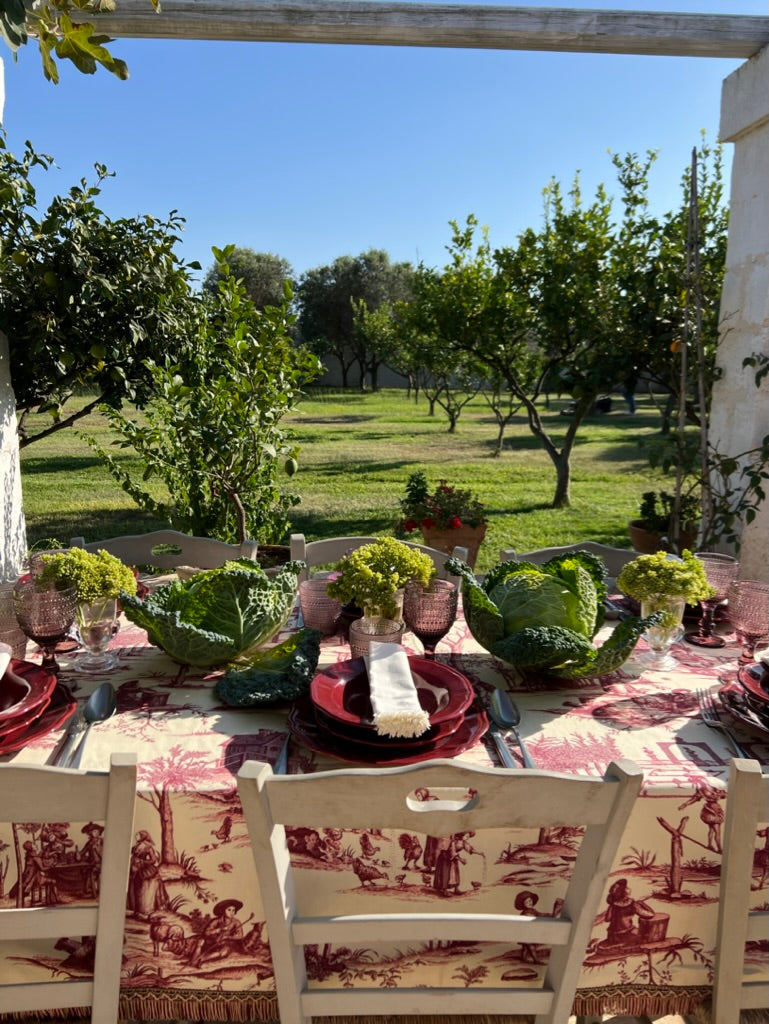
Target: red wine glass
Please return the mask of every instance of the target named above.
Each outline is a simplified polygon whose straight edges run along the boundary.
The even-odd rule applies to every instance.
[[[23,632],[41,647],[42,653],[42,667],[56,673],[60,670],[54,652],[56,645],[66,637],[74,622],[76,611],[76,591],[74,587],[58,588],[54,585],[43,583],[34,577],[17,582],[14,592],[14,606],[18,623]]]
[[[403,616],[406,624],[422,643],[425,657],[434,659],[436,645],[450,630],[456,619],[458,596],[458,589],[455,583],[442,580],[434,580],[428,588],[415,581],[410,582],[405,589],[403,608]]]
[[[731,583],[735,581],[739,570],[739,563],[731,555],[709,552],[697,552],[696,557],[702,563],[708,583],[717,591],[712,597],[700,601],[702,612],[699,620],[697,632],[685,635],[684,640],[693,645],[711,648],[719,648],[725,645],[724,639],[714,633],[714,616],[717,606],[726,599]]]

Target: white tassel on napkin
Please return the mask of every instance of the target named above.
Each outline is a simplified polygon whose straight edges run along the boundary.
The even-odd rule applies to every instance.
[[[376,732],[383,736],[412,738],[421,735],[430,728],[429,714],[421,707],[405,650],[399,644],[372,641],[365,659],[369,680],[371,704]]]

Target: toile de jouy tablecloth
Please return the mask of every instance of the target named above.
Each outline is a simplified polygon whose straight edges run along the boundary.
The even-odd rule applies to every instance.
[[[438,657],[469,677],[482,706],[495,686],[510,688],[522,711],[522,733],[539,768],[598,776],[612,759],[631,758],[643,769],[645,781],[615,863],[582,970],[574,1013],[660,1014],[689,1012],[709,996],[712,976],[729,742],[699,719],[695,690],[715,685],[724,666],[732,667],[739,649],[733,641],[717,651],[676,644],[677,668],[671,672],[645,672],[637,660],[645,645],[613,676],[559,685],[523,676],[487,655],[470,636],[461,617],[438,648]],[[135,627],[125,623],[114,642],[120,649],[119,667],[108,675],[118,689],[118,714],[91,731],[81,768],[103,769],[112,751],[136,751],[139,759],[139,787],[126,921],[121,1016],[146,1019],[268,1020],[277,1018],[269,951],[248,840],[237,797],[236,773],[247,758],[275,762],[286,735],[286,710],[238,710],[219,705],[212,692],[216,676],[176,665]],[[334,907],[342,914],[398,908],[435,910],[437,903],[497,912],[504,902],[524,913],[556,913],[581,835],[574,830],[542,830],[538,833],[460,833],[437,841],[415,834],[297,828],[290,831],[290,844],[300,871],[303,913]],[[452,944],[438,937],[431,943],[356,949],[308,947],[307,960],[312,985],[403,985],[503,986],[507,982],[539,984],[548,950],[535,945]],[[81,899],[92,883],[93,827],[87,822],[64,822],[43,829],[32,820],[0,834],[0,903],[5,906]],[[35,978],[88,971],[91,948],[82,936],[66,936],[51,948],[0,945],[0,978]],[[755,907],[767,907],[768,829],[753,836]],[[0,760],[43,764],[51,758],[62,736],[59,730]],[[341,765],[292,741],[288,771],[309,772]],[[75,695],[82,701],[105,677],[78,675],[76,656],[63,661],[62,680],[76,685]],[[746,752],[769,765],[769,737],[735,722]],[[746,972],[767,976],[769,940],[747,946]],[[487,737],[459,756],[474,765],[499,764]],[[339,636],[324,640],[321,664],[347,659],[350,650]],[[406,633],[405,646],[420,654],[419,643]]]

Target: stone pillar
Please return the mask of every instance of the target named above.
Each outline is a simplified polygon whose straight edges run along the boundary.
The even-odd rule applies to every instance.
[[[755,371],[741,366],[745,358],[757,352],[769,357],[769,46],[765,48],[725,79],[722,90],[720,141],[734,143],[726,267],[722,295],[718,363],[723,375],[713,388],[710,440],[723,454],[737,455],[758,445],[769,432],[769,379],[765,378],[759,390],[754,383]],[[764,500],[753,523],[744,526],[741,537],[741,577],[769,581],[769,500]]]
[[[8,341],[5,335],[0,331],[0,484],[2,488],[3,512],[0,521],[0,581],[14,580],[21,574],[23,561],[26,553],[26,533],[23,513],[15,398],[12,387],[10,370]],[[0,57],[0,124],[2,124],[5,94],[4,83],[4,64]]]
[[[0,522],[0,581],[16,580],[21,573],[27,545],[23,510],[15,399],[11,383],[8,339],[0,330],[0,484],[3,489],[3,513]]]

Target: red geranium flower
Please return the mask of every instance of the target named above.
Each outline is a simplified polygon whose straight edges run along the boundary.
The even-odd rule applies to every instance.
[[[448,525],[450,529],[457,529],[461,527],[462,523],[460,517],[454,516],[449,519]]]
[[[403,529],[407,532],[413,532],[417,527],[417,522],[409,517],[403,524]]]
[[[429,529],[435,526],[435,520],[431,518],[425,518],[421,524],[424,529]]]

